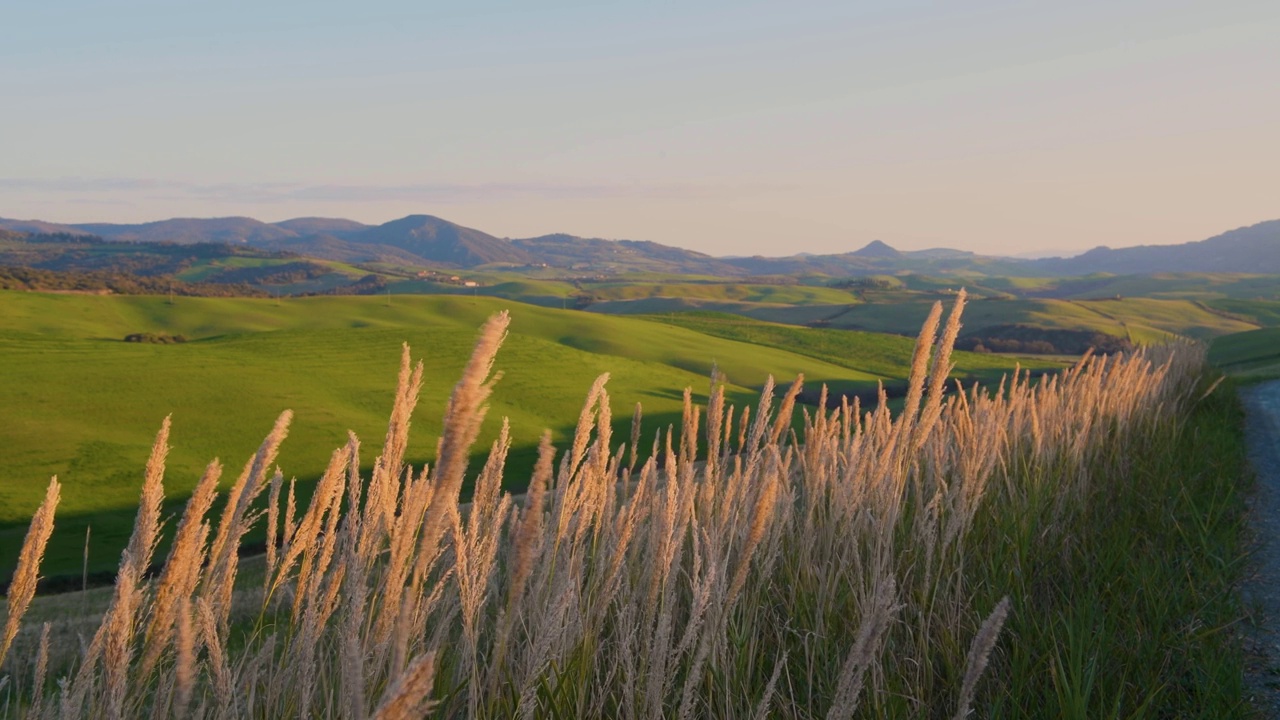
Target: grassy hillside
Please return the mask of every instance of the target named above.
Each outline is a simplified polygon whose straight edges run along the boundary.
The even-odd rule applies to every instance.
[[[512,308],[511,334],[497,364],[505,372],[481,443],[492,440],[502,416],[510,416],[515,444],[512,478],[532,463],[532,444],[545,426],[562,438],[593,378],[607,370],[616,415],[627,419],[635,402],[645,403],[648,433],[678,418],[681,392],[687,386],[704,395],[713,362],[728,377],[730,397],[740,404],[773,373],[782,383],[803,371],[811,388],[827,382],[838,392],[867,390],[879,379],[905,376],[910,339],[863,336],[855,346],[831,345],[831,335],[784,339],[710,333],[646,320],[534,307],[486,297],[426,296],[227,299],[65,295],[5,292],[0,293],[0,402],[9,418],[0,429],[0,576],[9,570],[25,525],[51,474],[65,482],[64,502],[47,572],[78,572],[85,528],[92,524],[92,567],[110,567],[127,530],[140,472],[153,436],[164,416],[173,415],[172,494],[186,493],[210,458],[220,454],[230,481],[282,409],[295,410],[294,425],[280,462],[303,480],[319,475],[330,451],[353,429],[365,442],[364,465],[371,464],[385,427],[402,342],[408,342],[427,367],[423,407],[441,408],[483,320],[498,309]],[[419,464],[432,458],[440,420],[428,412],[415,420],[409,457]],[[129,333],[184,335],[190,342],[167,345],[122,342]],[[1005,358],[983,358],[992,368],[1008,367]],[[865,364],[852,360],[865,352]]]
[[[716,282],[686,283],[593,283],[584,285],[584,291],[599,301],[616,300],[634,300],[646,298],[678,298],[704,300],[797,305],[838,304],[851,302],[855,299],[849,292],[834,288],[796,284],[757,284]]]
[[[1229,374],[1244,380],[1259,380],[1280,378],[1280,327],[1271,327],[1217,338],[1210,346],[1209,360]]]
[[[1273,327],[1280,326],[1280,300],[1270,300],[1254,299],[1250,300],[1236,299],[1224,299],[1205,302],[1205,306],[1216,312],[1223,312],[1247,322],[1251,322],[1264,327]]]
[[[1141,342],[1158,341],[1172,334],[1201,339],[1253,329],[1253,324],[1211,311],[1192,301],[1131,298],[1130,299],[1077,301],[1047,299],[977,300],[970,303],[965,315],[965,333],[997,325],[1024,324],[1050,328],[1093,330]],[[855,305],[829,320],[830,327],[835,327],[904,334],[910,333],[927,314],[931,302],[902,302],[904,303]]]
[[[816,358],[855,370],[889,378],[904,378],[908,373],[914,341],[908,338],[879,333],[799,327],[767,322],[721,313],[682,313],[652,316],[654,321],[691,329],[707,335],[781,349]],[[998,380],[1000,374],[1011,372],[1017,363],[1012,359],[984,354],[956,351],[953,356],[957,375],[989,382]],[[1058,367],[1057,362],[1038,362],[1033,367]],[[1022,367],[1029,367],[1024,360]]]
[[[341,454],[298,525],[285,522],[283,553],[241,566],[231,552],[204,553],[200,529],[220,515],[194,499],[163,576],[143,578],[162,519],[157,505],[145,504],[113,592],[42,600],[18,629],[37,569],[17,574],[0,659],[11,684],[0,717],[25,716],[39,702],[85,717],[676,717],[929,717],[1247,717],[1238,629],[1246,619],[1235,592],[1242,572],[1245,458],[1231,388],[1205,393],[1200,348],[1185,346],[1108,361],[1095,357],[1048,386],[1016,382],[1003,393],[946,404],[935,385],[917,411],[846,418],[837,410],[807,413],[795,446],[785,429],[794,408],[761,409],[745,436],[720,401],[685,416],[682,438],[697,438],[705,426],[727,442],[700,463],[692,442],[620,483],[616,468],[628,464],[626,443],[584,427],[576,443],[590,460],[568,462],[551,488],[549,461],[519,511],[500,492],[501,470],[488,473],[465,511],[458,506],[463,464],[442,460],[420,481],[408,480],[396,452],[386,474],[349,474]],[[452,397],[445,455],[463,459],[506,318],[496,316]],[[52,482],[24,557],[38,557],[59,491]],[[236,538],[275,515],[229,513],[217,536]],[[270,470],[264,464],[248,483],[245,498],[255,498]],[[408,425],[397,424],[391,445],[408,444]],[[362,504],[347,485],[349,480],[370,488]],[[191,650],[192,605],[197,611],[197,650]],[[143,494],[159,501],[158,472]],[[501,468],[505,448],[497,448],[490,467]]]
[[[1127,298],[1134,297],[1199,300],[1230,298],[1274,297],[1280,288],[1280,278],[1274,275],[1260,275],[1225,273],[1159,273],[1139,275],[1114,275],[1107,272],[1077,277],[1057,278],[1010,278],[977,276],[963,280],[967,287],[1007,292],[1013,295],[1067,299]],[[953,284],[958,281],[953,278],[946,281]]]

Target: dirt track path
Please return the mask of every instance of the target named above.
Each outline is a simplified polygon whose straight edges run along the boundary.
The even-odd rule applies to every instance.
[[[1257,543],[1247,579],[1242,590],[1244,606],[1253,621],[1245,639],[1249,660],[1246,670],[1246,687],[1263,717],[1280,718],[1280,380],[1246,387],[1241,394],[1247,417],[1247,437],[1251,462],[1258,475],[1257,489],[1250,503],[1250,521]]]

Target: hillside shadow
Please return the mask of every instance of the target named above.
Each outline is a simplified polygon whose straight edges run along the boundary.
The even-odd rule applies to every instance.
[[[43,595],[113,585],[121,553],[131,536],[138,506],[127,503],[86,512],[55,514],[55,528],[42,562],[38,591]],[[514,439],[505,463],[502,488],[513,495],[525,492],[538,456],[538,437]],[[28,522],[0,523],[0,593],[7,592],[29,524]],[[166,499],[163,506],[162,539],[148,572],[154,574],[161,570],[170,542],[191,492],[174,492],[173,486],[166,486]],[[637,459],[641,465],[649,458],[653,436],[673,425],[678,438],[681,412],[672,411],[643,415]],[[471,456],[459,500],[468,503],[474,489],[474,483],[487,458],[490,446],[478,443]],[[265,552],[266,530],[260,521],[247,535],[239,550],[243,557]],[[320,476],[297,477],[296,494],[299,517],[308,505]],[[631,438],[631,412],[611,422],[613,451]],[[551,428],[557,452],[556,469],[571,440],[577,425],[566,424]],[[374,457],[382,450],[380,437],[376,447],[367,447],[362,454],[361,478],[371,478]],[[434,465],[434,452],[407,456],[404,461],[418,474],[426,464]],[[216,533],[216,525],[225,504],[225,486],[207,516]],[[268,492],[264,491],[254,507],[266,508]],[[86,539],[88,547],[87,572],[85,563]]]

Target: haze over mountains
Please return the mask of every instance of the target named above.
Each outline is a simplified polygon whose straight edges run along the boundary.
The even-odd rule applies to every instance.
[[[138,224],[83,223],[69,224],[0,218],[0,230],[25,233],[91,235],[118,242],[193,244],[198,243],[227,243],[345,262],[382,262],[455,268],[540,266],[608,272],[643,271],[730,276],[794,274],[852,275],[900,272],[1062,276],[1103,272],[1132,274],[1191,272],[1280,273],[1280,219],[1233,230],[1205,240],[1177,245],[1156,245],[1114,249],[1099,247],[1074,257],[1031,259],[983,256],[966,251],[944,248],[902,252],[878,240],[847,253],[819,255],[800,254],[783,257],[714,257],[706,254],[647,241],[611,240],[556,234],[520,239],[501,238],[430,215],[412,215],[372,227],[346,219],[300,218],[269,224],[247,217],[200,219],[181,218]]]

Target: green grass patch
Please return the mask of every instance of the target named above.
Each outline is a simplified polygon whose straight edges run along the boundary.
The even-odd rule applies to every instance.
[[[1136,298],[1123,300],[979,299],[970,302],[965,310],[964,332],[976,332],[988,327],[1019,324],[1050,328],[1097,331],[1141,343],[1159,342],[1173,335],[1204,339],[1255,328],[1249,322],[1211,311],[1192,301]],[[829,320],[830,327],[902,334],[912,334],[929,312],[933,300],[919,300],[888,303],[879,302],[851,306]]]
[[[1257,330],[1219,337],[1210,345],[1209,360],[1225,372],[1241,380],[1257,381],[1276,378],[1280,378],[1280,328],[1265,328]]]
[[[1038,527],[1036,517],[1051,515],[1052,492],[1032,498],[1026,514],[995,513],[977,532],[970,552],[984,567],[993,596],[1008,592],[1015,601],[992,673],[985,703],[992,718],[1054,717],[1059,718],[1129,717],[1226,718],[1251,716],[1242,687],[1244,656],[1236,635],[1243,613],[1235,590],[1245,562],[1245,495],[1249,478],[1240,406],[1229,384],[1194,406],[1186,417],[1160,419],[1154,426],[1127,439],[1114,441],[1113,453],[1094,471],[1099,479],[1086,503],[1061,527]],[[1052,476],[1040,480],[1051,487]]]
[[[649,316],[652,320],[690,329],[704,334],[762,346],[784,349],[887,379],[904,377],[908,374],[915,341],[910,338],[878,333],[801,327],[765,322],[728,314],[703,312]],[[955,376],[987,382],[998,381],[1000,375],[1010,373],[1020,364],[1025,369],[1045,369],[1061,367],[1061,363],[1050,360],[1026,362],[995,355],[961,352],[954,352],[952,358],[956,366]]]
[[[1280,326],[1280,300],[1273,300],[1253,299],[1249,300],[1235,299],[1210,300],[1204,304],[1215,310],[1222,311],[1264,327],[1275,327]]]

